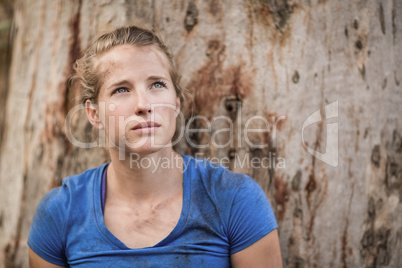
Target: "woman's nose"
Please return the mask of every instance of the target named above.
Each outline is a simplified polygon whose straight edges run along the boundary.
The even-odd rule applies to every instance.
[[[149,96],[147,96],[147,92],[137,92],[136,96],[135,113],[137,115],[143,115],[152,112],[151,103],[149,100]]]

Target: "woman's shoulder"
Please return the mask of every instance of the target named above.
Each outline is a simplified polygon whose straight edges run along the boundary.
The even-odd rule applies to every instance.
[[[108,164],[102,164],[101,166],[94,168],[88,169],[81,173],[66,177],[62,181],[62,185],[52,189],[42,198],[41,203],[42,206],[51,207],[58,206],[62,205],[67,206],[70,200],[75,200],[78,198],[83,199],[81,198],[85,196],[89,196],[84,192],[92,192],[93,186],[96,179],[100,177],[104,168]]]
[[[77,188],[84,187],[89,184],[92,183],[101,176],[104,169],[108,164],[108,162],[97,167],[88,169],[79,174],[77,174],[66,177],[62,180],[62,184],[61,187],[72,188]]]
[[[192,182],[192,191],[195,207],[200,208],[208,213],[213,213],[214,209],[207,209],[213,207],[219,214],[226,229],[226,233],[231,244],[231,252],[236,252],[247,247],[260,239],[277,227],[277,225],[273,211],[264,191],[261,187],[254,179],[247,175],[231,171],[226,167],[218,164],[214,161],[203,159],[196,159],[192,157],[187,157],[190,178]]]
[[[191,156],[183,156],[185,163],[185,168],[190,169],[190,173],[192,177],[202,181],[203,185],[208,185],[207,188],[214,188],[218,190],[225,191],[235,191],[239,190],[260,188],[257,182],[249,176],[245,174],[234,172],[230,170],[225,166],[219,163],[219,161],[214,161],[207,159],[195,158]]]

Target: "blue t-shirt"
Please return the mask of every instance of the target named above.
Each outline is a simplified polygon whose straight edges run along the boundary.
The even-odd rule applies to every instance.
[[[154,246],[136,249],[129,248],[113,235],[105,226],[101,205],[101,181],[102,173],[107,164],[64,179],[62,186],[52,190],[39,202],[30,230],[28,242],[29,247],[44,260],[60,266],[89,267],[230,267],[230,255],[248,247],[275,229],[277,225],[273,211],[261,187],[248,176],[231,172],[226,168],[208,161],[183,155],[184,163],[183,190],[183,205],[181,215],[177,224],[170,234]]]

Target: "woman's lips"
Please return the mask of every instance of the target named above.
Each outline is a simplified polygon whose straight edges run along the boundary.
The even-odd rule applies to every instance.
[[[157,123],[152,121],[146,121],[148,122],[143,122],[136,125],[131,129],[137,132],[144,133],[151,133],[155,131],[156,129],[160,127],[160,124]]]

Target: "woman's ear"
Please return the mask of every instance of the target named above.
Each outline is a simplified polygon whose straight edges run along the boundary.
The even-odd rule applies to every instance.
[[[85,108],[86,114],[88,119],[92,125],[94,127],[98,129],[103,129],[104,127],[99,117],[99,111],[97,105],[92,103],[90,100],[86,100],[85,104]]]

